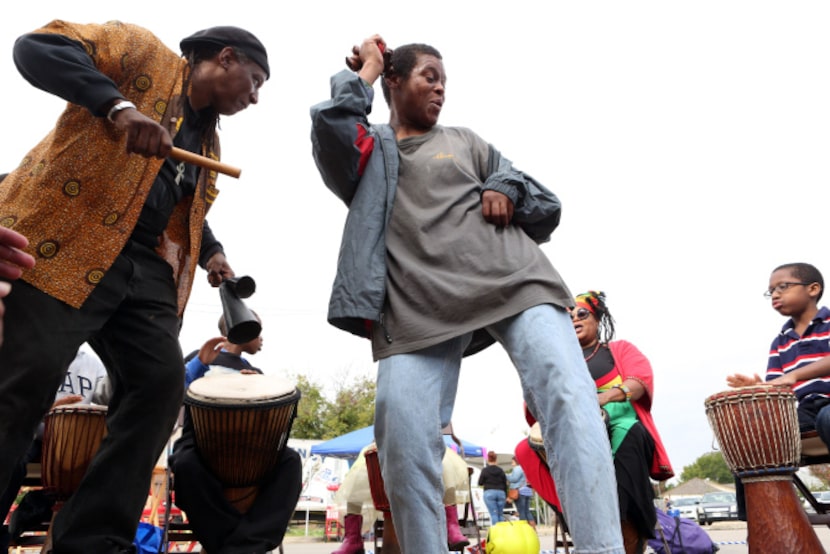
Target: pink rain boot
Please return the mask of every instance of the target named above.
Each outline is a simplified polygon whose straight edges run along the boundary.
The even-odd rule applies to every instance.
[[[469,540],[463,535],[460,529],[457,509],[455,505],[445,505],[447,525],[448,546],[450,551],[463,551],[464,548],[470,544]]]
[[[363,520],[362,514],[347,514],[344,519],[344,524],[345,530],[343,543],[340,548],[331,554],[365,554],[364,545],[361,531]]]

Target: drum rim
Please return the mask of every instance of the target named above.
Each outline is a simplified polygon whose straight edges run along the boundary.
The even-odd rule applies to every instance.
[[[706,398],[705,403],[707,405],[722,400],[754,396],[760,393],[766,393],[761,396],[766,396],[770,397],[779,396],[796,398],[790,387],[786,386],[770,385],[752,385],[754,386],[739,387],[718,392],[713,394]]]
[[[51,415],[60,414],[82,413],[91,414],[104,414],[108,411],[108,406],[88,403],[74,403],[72,404],[66,404],[52,407],[46,414],[47,417]]]
[[[245,374],[237,371],[232,373],[223,373],[199,378],[190,383],[185,392],[185,397],[195,396],[201,399],[209,399],[220,402],[224,400],[255,401],[262,401],[273,400],[292,395],[298,388],[296,382],[279,376],[259,373],[251,374]],[[235,397],[230,394],[238,391],[240,382],[252,386],[250,391],[259,390],[265,391],[255,398]],[[267,390],[266,384],[277,384],[281,385],[279,390]],[[207,388],[211,390],[200,390]]]
[[[251,399],[239,399],[235,398],[231,399],[201,398],[196,398],[190,395],[186,395],[184,401],[185,405],[201,408],[226,409],[245,408],[243,409],[263,410],[270,409],[290,403],[298,403],[301,397],[301,391],[296,388],[291,392],[280,397],[275,397]]]

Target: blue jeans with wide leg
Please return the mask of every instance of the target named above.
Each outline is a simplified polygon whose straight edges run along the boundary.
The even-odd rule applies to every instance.
[[[491,526],[505,520],[504,515],[504,511],[506,500],[506,494],[504,490],[492,489],[488,489],[483,492],[483,498],[489,513]]]
[[[565,310],[551,305],[539,305],[486,328],[506,350],[518,372],[527,405],[540,423],[551,470],[557,485],[577,554],[623,554],[615,476],[609,442],[600,414],[595,385],[589,374],[569,316]],[[381,468],[400,545],[405,554],[446,552],[447,544],[441,463],[445,447],[440,430],[451,421],[462,355],[472,336],[466,334],[440,344],[410,353],[395,355],[380,360],[378,369],[375,431]]]

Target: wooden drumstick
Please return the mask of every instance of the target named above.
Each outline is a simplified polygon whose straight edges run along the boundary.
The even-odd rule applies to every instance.
[[[241,169],[229,165],[191,152],[177,147],[173,147],[170,156],[175,160],[193,164],[204,168],[214,170],[218,172],[235,178],[239,178],[241,174]]]

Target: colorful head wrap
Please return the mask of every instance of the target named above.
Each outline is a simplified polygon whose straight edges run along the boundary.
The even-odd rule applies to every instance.
[[[595,316],[599,316],[598,309],[605,301],[605,293],[601,291],[590,290],[575,297],[575,305],[578,307],[583,307],[590,311]]]

